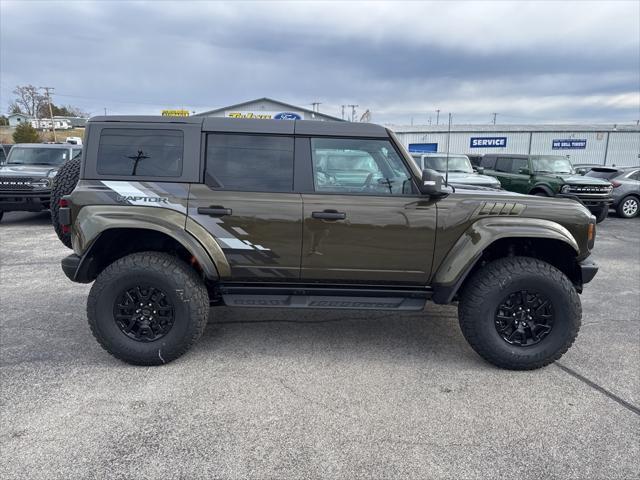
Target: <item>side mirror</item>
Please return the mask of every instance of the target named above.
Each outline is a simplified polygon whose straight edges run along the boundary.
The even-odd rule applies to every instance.
[[[434,170],[430,169],[424,169],[422,172],[421,182],[419,188],[421,193],[426,195],[435,196],[440,196],[444,195],[448,192],[443,189],[444,183],[444,177],[438,172]]]
[[[477,166],[479,167],[475,167],[477,168],[475,169],[478,174],[484,174],[484,167],[483,167]]]
[[[519,173],[525,175],[530,175],[531,173],[529,169],[527,168],[521,168],[520,170],[519,168]]]

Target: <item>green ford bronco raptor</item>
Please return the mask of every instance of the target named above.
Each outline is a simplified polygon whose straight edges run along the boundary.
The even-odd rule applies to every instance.
[[[211,306],[423,311],[428,300],[441,304],[457,302],[461,331],[476,352],[491,363],[508,369],[534,369],[558,360],[576,338],[582,318],[579,295],[598,270],[588,258],[595,243],[595,217],[579,202],[566,198],[545,198],[486,189],[445,186],[441,174],[431,170],[421,171],[391,131],[378,125],[340,122],[246,120],[217,118],[95,117],[88,123],[81,160],[59,171],[57,185],[73,187],[63,195],[58,192],[57,217],[61,231],[75,252],[62,260],[63,272],[74,282],[93,283],[87,305],[88,324],[100,344],[114,356],[132,364],[155,365],[169,362],[184,354],[203,333]]]

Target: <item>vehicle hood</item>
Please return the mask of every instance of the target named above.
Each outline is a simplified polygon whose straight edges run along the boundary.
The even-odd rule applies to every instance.
[[[609,185],[610,182],[602,179],[591,177],[586,177],[581,175],[569,174],[549,175],[551,174],[536,174],[541,177],[553,178],[562,182],[566,184],[577,185]]]
[[[59,166],[47,165],[2,165],[0,168],[0,177],[13,177],[17,176],[36,177],[46,177],[51,175],[59,169]]]
[[[448,177],[449,182],[455,184],[463,184],[485,186],[492,186],[499,187],[500,183],[498,179],[490,176],[473,173],[449,172]]]

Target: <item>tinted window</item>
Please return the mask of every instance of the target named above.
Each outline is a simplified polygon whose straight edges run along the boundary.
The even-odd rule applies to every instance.
[[[480,165],[484,168],[491,169],[495,169],[496,158],[494,157],[482,157]]]
[[[207,163],[206,167],[207,183],[212,187],[233,190],[262,191],[277,192],[291,192],[293,188],[293,160],[294,142],[293,137],[223,134],[209,134],[207,141]]]
[[[525,158],[513,158],[512,169],[512,173],[516,173],[516,174],[520,173],[521,168],[522,169],[528,169],[528,160]]]
[[[507,157],[501,157],[497,158],[495,170],[501,172],[511,172],[511,169],[512,159]]]
[[[389,141],[383,140],[348,139],[326,138],[316,138],[311,140],[315,190],[319,192],[344,193],[360,193],[380,195],[399,195],[412,193],[411,177],[402,160]]]
[[[107,175],[163,177],[178,177],[182,174],[183,154],[183,133],[177,130],[117,129],[102,129],[98,148],[97,163],[97,173]]]
[[[0,164],[4,163],[6,157],[4,149],[1,146],[0,148]]]
[[[628,178],[632,180],[640,180],[640,170],[631,174]]]

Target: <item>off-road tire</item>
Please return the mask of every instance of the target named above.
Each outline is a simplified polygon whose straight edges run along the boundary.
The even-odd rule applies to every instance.
[[[51,196],[51,206],[50,204],[52,222],[55,232],[62,243],[68,248],[72,248],[71,241],[71,237],[69,233],[63,233],[59,220],[59,201],[63,196],[68,195],[73,191],[79,180],[81,161],[80,157],[67,161],[60,169],[54,178]]]
[[[201,336],[206,326],[209,310],[209,297],[205,286],[194,270],[181,260],[166,253],[154,252],[143,252],[128,255],[109,265],[98,277],[92,287],[87,301],[87,313],[89,325],[94,336],[103,348],[117,358],[131,364],[148,366],[168,363],[183,355]],[[129,338],[119,327],[115,320],[114,306],[124,289],[142,284],[150,285],[163,291],[174,309],[174,324],[166,335],[154,341],[144,342]]]
[[[622,218],[633,218],[637,216],[640,212],[640,200],[636,197],[632,195],[628,195],[621,200],[618,205],[616,209],[618,215]],[[629,214],[625,213],[624,208],[626,202],[635,202],[636,206],[635,213]]]
[[[604,221],[608,216],[609,207],[607,206],[603,208],[602,209],[591,212],[595,215],[596,219],[596,223],[600,223]]]
[[[499,367],[514,370],[529,370],[543,367],[559,359],[573,343],[578,334],[582,315],[580,299],[573,285],[564,273],[546,262],[531,257],[507,257],[492,262],[477,270],[465,284],[458,307],[459,323],[464,336],[474,350],[487,361]],[[495,321],[498,305],[511,293],[527,288],[539,291],[549,299],[554,309],[554,325],[550,332],[539,343],[528,346],[518,346],[507,343],[500,335],[495,326]]]

